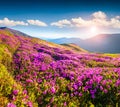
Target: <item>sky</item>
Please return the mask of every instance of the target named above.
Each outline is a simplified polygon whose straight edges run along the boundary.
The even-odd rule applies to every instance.
[[[32,36],[45,39],[50,38],[59,38],[63,37],[72,38],[76,38],[86,39],[94,36],[98,34],[109,33],[109,34],[114,33],[120,33],[120,0],[2,0],[4,1],[0,1],[0,26],[3,27],[7,27],[15,29],[28,34]]]

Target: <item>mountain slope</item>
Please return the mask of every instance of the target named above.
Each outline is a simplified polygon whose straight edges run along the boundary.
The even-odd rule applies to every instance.
[[[17,31],[13,34],[13,30],[7,28],[7,30],[2,28],[0,31],[0,107],[64,107],[62,106],[72,107],[97,106],[114,106],[119,104],[120,74],[120,55],[116,55],[100,54],[84,52],[81,48],[77,47],[75,44],[61,45],[54,44],[43,40],[31,37],[21,35],[16,35]]]
[[[119,44],[120,38],[120,34],[102,34],[98,35],[95,37],[85,40],[85,43],[83,47],[86,49],[90,50],[88,51],[100,52],[115,53],[120,53],[120,48]]]
[[[79,48],[81,47],[77,45],[72,43],[68,43],[70,44],[62,44],[60,45],[64,46],[69,49],[74,51],[81,52],[87,52],[87,51],[81,48]]]
[[[5,27],[0,27],[0,31],[2,34],[2,30],[4,32],[9,32],[9,33],[14,35],[21,36],[32,37],[22,32],[12,29]]]
[[[66,48],[63,44],[63,46],[56,44],[55,44],[51,42],[47,42],[46,40],[42,40],[28,35],[19,31],[5,27],[0,27],[0,33],[6,35],[12,35],[19,36],[28,37],[32,39],[32,41],[34,41],[41,44],[46,45],[46,44],[52,47],[57,47],[67,50],[71,50],[72,52],[71,48]],[[84,48],[83,50],[81,50],[83,49],[79,50],[79,52],[85,52]],[[74,49],[74,51],[75,51],[75,50]]]

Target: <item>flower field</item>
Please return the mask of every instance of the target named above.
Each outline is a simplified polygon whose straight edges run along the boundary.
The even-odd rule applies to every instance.
[[[102,54],[83,52],[78,52],[71,50],[66,47],[44,41],[39,39],[17,35],[16,35],[9,31],[5,30],[0,30],[0,107],[62,107],[66,106],[67,107],[120,107],[120,54]]]

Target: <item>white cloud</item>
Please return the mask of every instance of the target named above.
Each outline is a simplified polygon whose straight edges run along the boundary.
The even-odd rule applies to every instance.
[[[105,13],[100,11],[93,13],[92,16],[97,19],[106,19],[107,17]]]
[[[23,21],[19,21],[11,20],[7,18],[2,19],[4,20],[0,20],[0,26],[9,26],[7,27],[20,25],[25,26],[30,25],[43,26],[47,26],[47,24],[39,20],[27,20],[27,23],[26,23]]]
[[[29,24],[22,21],[18,21],[10,20],[7,18],[2,19],[4,20],[0,20],[0,25],[3,26],[14,26],[18,25],[27,26]]]
[[[71,20],[72,26],[77,27],[84,27],[90,25],[92,23],[89,19],[88,21],[83,19],[80,17],[78,18],[72,18]]]
[[[31,25],[41,26],[46,27],[47,25],[47,24],[39,20],[27,20],[27,22]]]
[[[81,17],[72,18],[68,20],[69,19],[58,20],[60,21],[53,22],[49,25],[54,26],[56,26],[60,28],[67,27],[88,27],[93,26],[100,27],[98,26],[102,27],[115,28],[119,28],[120,30],[120,16],[116,16],[112,17],[111,18],[107,16],[108,15],[101,11],[97,11],[99,12],[95,12],[90,15],[91,16],[93,16],[89,18],[91,19],[87,19],[87,20]],[[1,19],[0,22],[0,26],[15,26],[19,25],[23,26],[32,25],[41,26],[45,27],[48,26],[46,23],[39,20],[26,20],[26,22],[22,21],[11,20],[7,18],[3,18],[5,19]]]
[[[92,15],[91,13],[92,19],[86,20],[81,17],[75,18],[69,19],[71,20],[63,19],[65,20],[60,20],[56,22],[51,23],[52,26],[57,26],[62,28],[63,27],[85,27],[94,26],[107,27],[116,28],[120,28],[120,16],[116,16],[111,18],[107,17],[107,16],[104,12],[100,11],[93,13]]]
[[[110,25],[114,27],[115,28],[120,28],[120,20],[115,18],[112,18],[110,22]]]
[[[66,19],[62,19],[64,20],[58,20],[60,21],[51,23],[52,26],[56,26],[62,28],[62,27],[71,26],[71,22]]]

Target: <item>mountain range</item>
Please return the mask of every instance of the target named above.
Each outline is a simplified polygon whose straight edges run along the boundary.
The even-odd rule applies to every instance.
[[[71,44],[57,44],[49,42],[45,40],[41,40],[43,39],[33,37],[20,31],[5,27],[0,27],[0,33],[1,37],[3,35],[8,35],[21,36],[25,38],[29,38],[33,39],[38,42],[40,43],[41,41],[43,45],[48,45],[52,47],[56,47],[64,49],[69,51],[70,49],[70,51],[79,52],[88,52],[75,44],[69,43]]]
[[[81,48],[85,48],[84,49],[89,51],[92,52],[108,53],[120,53],[120,45],[119,47],[120,41],[120,34],[101,34],[97,35],[94,37],[84,40],[83,40],[79,38],[64,38],[52,39],[48,39],[48,41],[53,42],[59,44],[64,44],[73,43],[81,47]]]
[[[49,42],[52,42],[58,44],[65,44],[61,46],[67,46],[68,49],[68,45],[71,50],[71,47],[73,51],[74,50],[71,46],[71,44],[78,48],[79,45],[79,49],[77,50],[82,50],[80,49],[87,51],[85,50],[92,52],[107,53],[120,53],[120,45],[119,47],[120,39],[120,35],[119,33],[117,34],[100,34],[88,39],[82,40],[84,39],[76,38],[67,38],[63,37],[65,38],[51,39],[45,39]],[[23,36],[33,38],[33,37],[26,34],[22,32],[12,29],[5,27],[1,27],[0,30],[2,30],[10,32],[14,34],[15,35]]]

